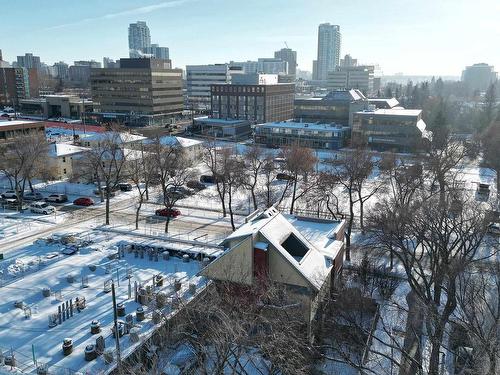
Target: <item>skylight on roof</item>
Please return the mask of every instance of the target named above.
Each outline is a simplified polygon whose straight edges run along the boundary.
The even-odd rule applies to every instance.
[[[299,263],[309,250],[309,249],[300,239],[296,237],[294,233],[290,233],[290,234],[280,245]]]

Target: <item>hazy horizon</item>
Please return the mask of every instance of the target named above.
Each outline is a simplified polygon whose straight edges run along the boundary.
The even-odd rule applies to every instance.
[[[387,0],[383,6],[375,2],[360,0],[335,4],[330,1],[276,0],[269,4],[262,0],[257,0],[252,3],[222,0],[148,0],[139,4],[131,0],[101,2],[97,0],[82,2],[45,1],[25,0],[8,9],[2,22],[5,38],[0,45],[5,60],[12,62],[19,55],[29,52],[41,57],[41,61],[50,65],[61,60],[71,65],[75,60],[94,60],[102,62],[103,57],[119,58],[128,57],[128,25],[139,20],[146,21],[150,29],[152,42],[169,48],[174,67],[185,68],[185,65],[208,64],[252,60],[262,57],[272,57],[275,51],[285,47],[285,42],[298,53],[298,69],[311,71],[312,61],[316,56],[318,24],[325,22],[340,25],[342,36],[341,55],[349,54],[361,63],[378,64],[384,75],[394,75],[401,72],[405,75],[422,76],[459,76],[466,65],[483,62],[500,69],[500,49],[494,47],[500,39],[500,24],[496,18],[500,11],[500,3],[494,0],[462,1],[443,0],[438,3],[428,0],[418,2]]]

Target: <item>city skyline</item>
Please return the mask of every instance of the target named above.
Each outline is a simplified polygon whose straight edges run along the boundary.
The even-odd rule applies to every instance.
[[[459,76],[464,67],[476,63],[483,62],[500,67],[500,50],[491,47],[500,37],[500,30],[494,17],[500,10],[500,5],[493,0],[441,2],[422,1],[417,4],[387,1],[382,8],[367,1],[338,4],[320,0],[308,3],[299,0],[245,3],[232,3],[225,0],[202,1],[196,0],[146,1],[139,6],[131,0],[100,3],[96,0],[73,4],[52,0],[36,12],[29,11],[38,8],[34,0],[24,1],[8,11],[10,16],[3,21],[5,33],[12,36],[2,41],[4,59],[11,62],[19,55],[31,52],[50,65],[61,60],[71,64],[74,60],[94,59],[100,62],[105,55],[116,59],[128,56],[127,28],[131,22],[146,21],[158,44],[169,46],[174,68],[189,65],[255,60],[260,57],[272,57],[275,51],[285,47],[285,42],[297,53],[298,69],[311,71],[317,52],[317,32],[319,24],[327,22],[341,26],[342,35],[341,57],[348,53],[365,63],[379,64],[384,74],[389,75],[401,72],[408,75],[448,75]],[[217,10],[222,8],[225,15],[222,19]],[[470,20],[482,19],[471,27]]]

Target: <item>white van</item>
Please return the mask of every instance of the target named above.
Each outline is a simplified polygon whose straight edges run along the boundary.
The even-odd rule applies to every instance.
[[[47,215],[55,212],[56,211],[55,207],[50,205],[45,202],[33,202],[29,207],[31,212],[34,213],[44,214]]]

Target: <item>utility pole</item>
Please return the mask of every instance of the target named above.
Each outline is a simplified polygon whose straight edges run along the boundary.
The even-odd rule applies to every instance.
[[[113,304],[114,322],[114,326],[115,338],[117,357],[117,370],[118,374],[122,374],[121,363],[121,356],[119,339],[118,324],[118,319],[116,303],[115,286],[113,281],[112,286],[112,300]]]

